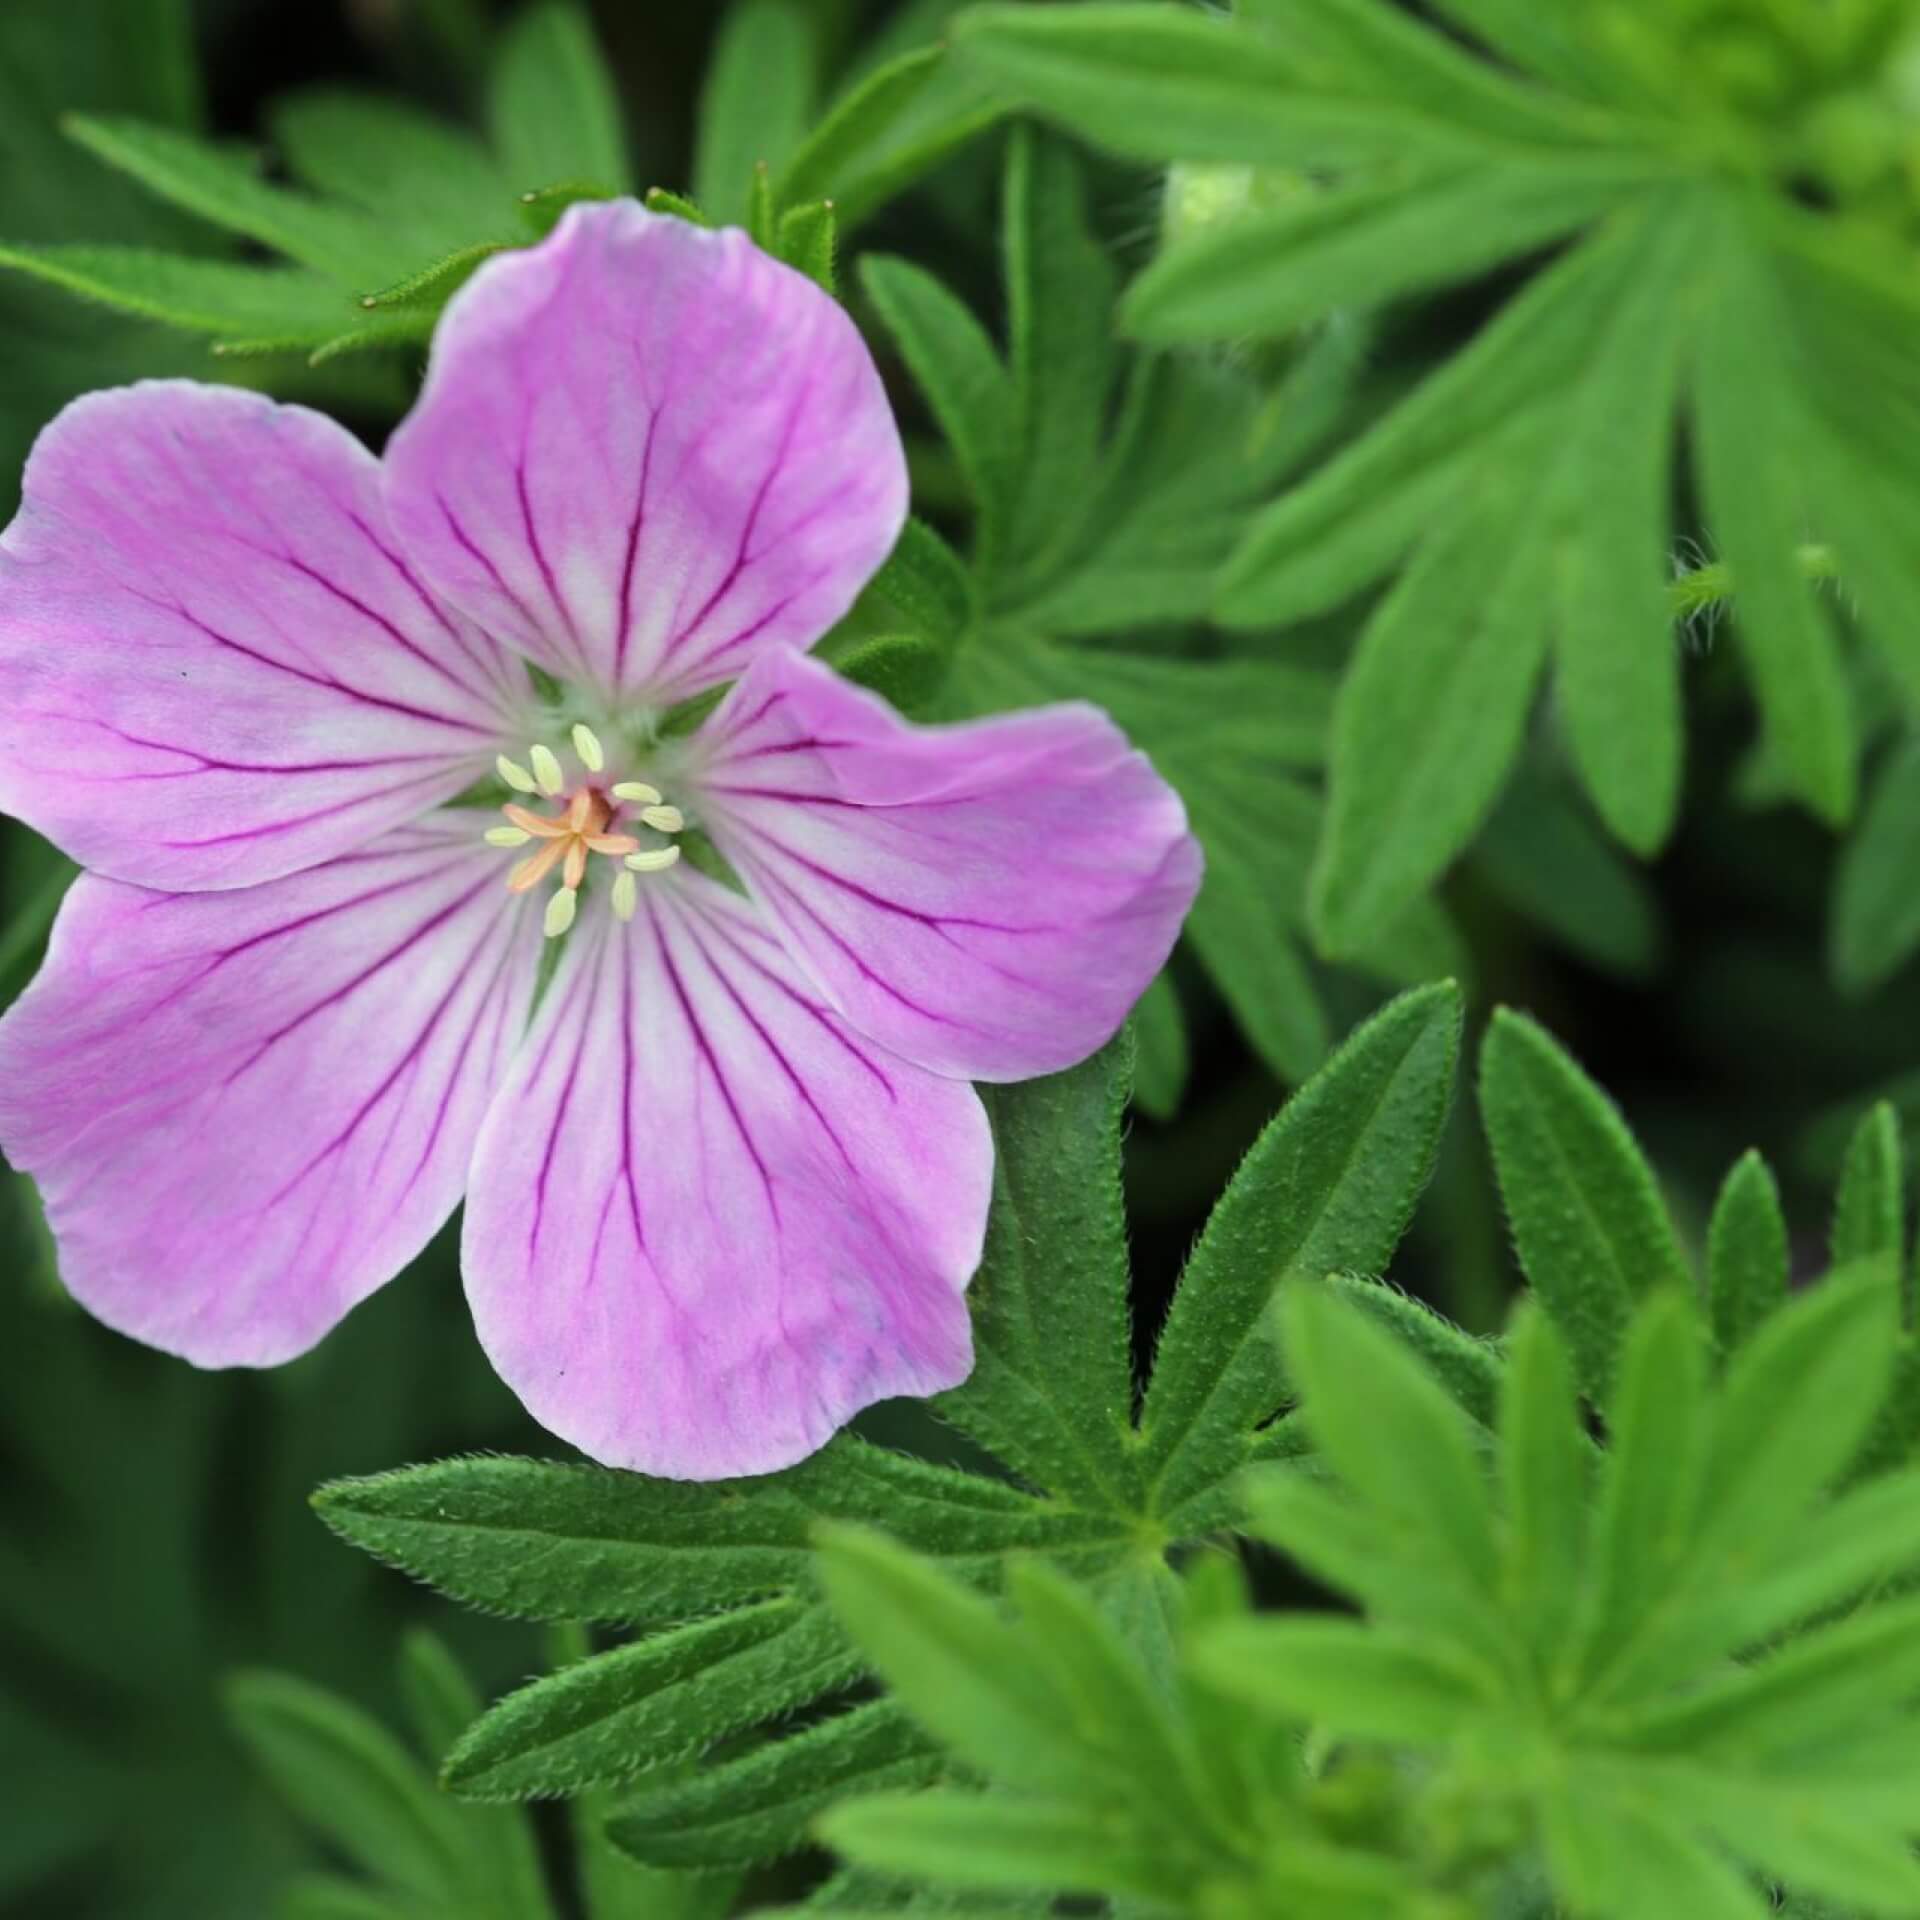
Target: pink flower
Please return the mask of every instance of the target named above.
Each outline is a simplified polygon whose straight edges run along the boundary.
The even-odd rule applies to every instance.
[[[973,1080],[1011,1080],[1064,1068],[1105,1041],[1164,959],[1197,886],[1200,860],[1177,798],[1097,710],[1074,704],[960,727],[916,728],[803,653],[843,614],[897,539],[908,498],[902,448],[871,358],[836,303],[747,242],[615,203],[575,209],[542,247],[489,263],[447,310],[422,398],[379,462],[325,417],[225,388],[153,382],[81,399],[43,433],[0,556],[0,802],[83,862],[39,978],[0,1024],[0,1147],[39,1181],[71,1291],[110,1326],[204,1365],[270,1365],[302,1352],[416,1255],[465,1194],[463,1269],[479,1336],[497,1369],[542,1423],[606,1463],[692,1479],[773,1469],[807,1454],[866,1403],[955,1385],[972,1363],[964,1292],[981,1250],[993,1148]],[[664,708],[732,681],[697,733],[661,737]],[[745,892],[677,858],[689,827],[708,835]],[[489,780],[501,813],[449,804]]]

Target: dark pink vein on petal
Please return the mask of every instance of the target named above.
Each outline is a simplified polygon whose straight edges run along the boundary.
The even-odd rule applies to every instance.
[[[708,1039],[704,1028],[694,1011],[678,968],[675,964],[663,925],[659,942],[660,956],[673,992],[700,1054],[732,1119],[741,1141],[759,1174],[776,1230],[780,1227],[779,1207],[771,1174],[744,1120],[730,1084]]]

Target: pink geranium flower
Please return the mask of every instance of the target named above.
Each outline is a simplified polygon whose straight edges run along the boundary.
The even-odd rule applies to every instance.
[[[891,551],[907,506],[903,453],[874,364],[838,305],[747,242],[612,202],[573,210],[543,246],[486,265],[445,314],[422,397],[379,462],[326,417],[225,388],[154,382],[83,398],[45,430],[0,552],[0,802],[82,862],[40,976],[0,1025],[0,1147],[39,1181],[71,1291],[110,1326],[204,1365],[271,1365],[303,1351],[417,1254],[465,1193],[463,1272],[479,1335],[495,1366],[541,1422],[604,1462],[687,1478],[771,1470],[806,1454],[865,1403],[957,1384],[972,1361],[963,1292],[981,1253],[993,1149],[974,1081],[1059,1070],[1104,1042],[1166,957],[1201,864],[1177,798],[1097,710],[1073,704],[960,727],[918,728],[806,656]],[[662,738],[667,707],[731,681],[701,729]],[[707,835],[745,892],[677,857],[689,829]],[[452,803],[493,780],[500,813]]]

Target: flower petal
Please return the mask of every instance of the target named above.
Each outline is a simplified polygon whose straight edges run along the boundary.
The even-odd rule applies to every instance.
[[[991,1138],[977,1094],[862,1044],[814,994],[745,901],[686,868],[640,885],[637,917],[624,927],[604,910],[583,916],[539,1020],[480,1139],[465,1220],[463,1267],[480,1337],[498,1370],[540,1422],[606,1464],[698,1480],[772,1470],[806,1456],[859,1408],[889,1395],[929,1393],[964,1379],[972,1359],[963,1290],[979,1260],[991,1179]]]
[[[485,626],[562,677],[664,704],[739,673],[758,650],[808,647],[845,611],[896,541],[908,500],[903,450],[870,354],[843,309],[808,279],[759,252],[741,231],[710,232],[622,201],[574,207],[542,246],[488,262],[455,298],[439,326],[423,397],[387,449],[389,503],[402,540],[436,587]]]
[[[96,873],[171,890],[249,885],[328,859],[440,804],[485,770],[526,686],[523,669],[428,595],[386,528],[373,456],[325,417],[236,390],[171,380],[98,393],[74,402],[43,432],[26,469],[23,507],[0,544],[0,808],[32,823]]]
[[[467,821],[441,814],[334,862],[252,889],[173,896],[82,876],[63,905],[44,970],[0,1023],[0,1149],[39,1182],[68,1288],[98,1317],[129,1335],[206,1365],[276,1363],[304,1350],[420,1251],[460,1198],[480,1120],[523,1028],[541,948],[537,911],[505,893],[500,855],[474,846]]]
[[[696,738],[687,787],[704,823],[788,945],[856,1029],[926,1067],[983,1081],[1012,1080],[1059,1070],[1087,1056],[1112,1035],[1165,960],[1198,887],[1202,860],[1178,797],[1098,709],[1071,703],[958,726],[914,728],[882,701],[809,659],[781,655],[756,662]]]

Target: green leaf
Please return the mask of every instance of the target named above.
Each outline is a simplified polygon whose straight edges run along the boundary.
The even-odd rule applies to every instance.
[[[1540,494],[1544,435],[1530,420],[1481,454],[1473,471],[1462,477],[1452,516],[1424,544],[1370,622],[1342,685],[1336,711],[1327,827],[1308,900],[1314,931],[1324,953],[1345,958],[1379,934],[1434,880],[1480,826],[1518,750],[1549,636],[1539,607],[1546,585],[1547,555],[1537,542],[1515,536],[1515,522]]]
[[[1808,1635],[1749,1670],[1738,1669],[1641,1717],[1635,1744],[1644,1749],[1684,1753],[1697,1760],[1723,1756],[1752,1768],[1790,1760],[1796,1750],[1817,1749],[1897,1715],[1920,1681],[1920,1597],[1884,1602]]]
[[[1609,626],[1599,644],[1612,653],[1652,648],[1657,670],[1672,675],[1672,640],[1656,571],[1666,522],[1665,475],[1670,458],[1671,398],[1685,309],[1674,293],[1698,244],[1699,218],[1685,202],[1680,210],[1620,218],[1603,238],[1606,266],[1594,295],[1607,315],[1599,353],[1589,337],[1586,363],[1564,397],[1484,445],[1460,480],[1458,497],[1382,605],[1361,643],[1337,716],[1330,821],[1314,893],[1315,924],[1325,945],[1337,953],[1417,892],[1471,836],[1514,756],[1544,649],[1558,618],[1579,627],[1622,563],[1620,548],[1596,546],[1594,498],[1622,497],[1604,524],[1636,536],[1645,628]],[[1668,786],[1638,789],[1622,819],[1640,838],[1670,822],[1678,757],[1662,775]],[[1658,771],[1658,734],[1631,751],[1639,772]]]
[[[992,1605],[876,1534],[838,1527],[819,1534],[819,1572],[822,1585],[839,1620],[905,1708],[968,1765],[1017,1787],[1045,1793],[1062,1779],[1077,1777],[1087,1764],[1072,1714],[1048,1663],[1023,1641]]]
[[[954,67],[943,43],[905,50],[870,67],[834,102],[790,162],[779,187],[787,200],[830,196],[844,226],[850,229],[906,189],[1004,113],[1004,103]],[[911,9],[896,14],[896,23],[911,23]]]
[[[512,186],[483,146],[469,134],[400,100],[343,91],[308,91],[274,103],[269,122],[274,141],[294,172],[307,186],[377,217],[421,256],[443,255],[488,239],[506,243],[516,237]]]
[[[907,53],[876,68],[834,102],[793,154],[779,176],[778,193],[783,203],[828,198],[855,200],[846,218],[858,217],[857,183],[862,167],[879,148],[947,55],[944,47],[934,46]]]
[[[920,632],[952,653],[971,632],[979,614],[972,574],[944,540],[921,520],[909,518],[890,557],[869,584],[868,592],[891,605]]]
[[[842,677],[882,696],[900,712],[912,714],[922,711],[938,693],[950,665],[948,653],[921,634],[889,634],[871,636],[827,657]]]
[[[1795,791],[1822,818],[1837,825],[1853,808],[1857,761],[1852,710],[1837,639],[1794,558],[1818,505],[1809,495],[1801,451],[1808,437],[1791,378],[1797,352],[1782,309],[1782,291],[1739,206],[1723,214],[1714,299],[1696,344],[1692,369],[1693,414],[1708,528],[1737,585],[1735,627],[1751,669],[1768,741]]]
[[[275,1911],[275,1920],[455,1920],[451,1911],[437,1906],[425,1908],[414,1898],[378,1892],[361,1882],[318,1874],[298,1876],[287,1883]]]
[[[1831,1240],[1832,1258],[1837,1265],[1884,1254],[1898,1267],[1905,1257],[1904,1146],[1896,1114],[1890,1102],[1878,1101],[1861,1121],[1847,1149],[1837,1195]]]
[[[930,275],[905,261],[868,254],[860,262],[861,287],[892,337],[960,463],[978,513],[976,565],[985,570],[1003,538],[1013,500],[1019,441],[1018,411],[1012,384],[989,337],[967,308]]]
[[[1185,931],[1256,1052],[1285,1083],[1301,1084],[1324,1062],[1333,1038],[1318,987],[1300,950],[1301,910],[1313,833],[1321,812],[1313,796],[1293,779],[1222,754],[1212,759],[1159,751],[1155,758],[1187,802],[1207,859],[1200,894],[1189,914]]]
[[[264,182],[247,158],[168,128],[126,119],[73,115],[64,124],[67,132],[91,153],[139,181],[148,190],[207,221],[258,242],[348,285],[377,286],[402,276],[414,263],[406,250],[371,217]]]
[[[1621,257],[1631,234],[1624,228],[1605,228],[1535,277],[1479,334],[1382,420],[1255,518],[1220,581],[1217,613],[1229,626],[1261,628],[1331,611],[1393,567],[1450,507],[1480,448],[1522,416],[1565,393],[1592,351],[1595,307],[1630,269]]]
[[[1601,1673],[1664,1596],[1684,1563],[1709,1440],[1705,1349],[1699,1320],[1683,1293],[1671,1286],[1651,1297],[1627,1331],[1610,1408],[1613,1442],[1593,1523],[1592,1550],[1582,1590],[1579,1623],[1569,1653],[1587,1676]],[[1579,1341],[1569,1341],[1577,1361]]]
[[[1499,1347],[1467,1333],[1431,1308],[1383,1280],[1334,1273],[1327,1278],[1332,1293],[1364,1310],[1414,1352],[1462,1411],[1485,1427],[1493,1426],[1503,1373]]]
[[[1432,1168],[1452,1089],[1461,1014],[1459,990],[1447,982],[1403,995],[1362,1026],[1266,1129],[1210,1217],[1184,1272],[1161,1339],[1140,1422],[1158,1510],[1165,1513],[1217,1484],[1244,1463],[1253,1429],[1275,1411],[1285,1394],[1268,1323],[1269,1306],[1285,1276],[1384,1270]]]
[[[458,1809],[440,1797],[405,1750],[377,1722],[331,1695],[288,1676],[261,1672],[236,1675],[226,1686],[226,1707],[237,1731],[275,1787],[304,1820],[384,1883],[425,1898],[455,1901],[462,1891],[463,1833]]]
[[[964,55],[998,77],[1018,98],[1115,152],[1146,160],[1226,161],[1273,167],[1431,164],[1475,157],[1506,138],[1509,127],[1491,134],[1459,111],[1457,96],[1436,113],[1432,99],[1398,97],[1380,86],[1377,73],[1334,86],[1316,85],[1299,60],[1265,37],[1181,6],[1089,4],[1065,8],[982,6],[955,21],[955,42]],[[1524,116],[1528,132],[1543,131],[1547,123],[1536,111]]]
[[[410,273],[390,285],[365,294],[359,304],[364,309],[424,309],[424,316],[430,320],[485,261],[504,250],[500,243],[487,241],[460,248]]]
[[[845,1434],[795,1469],[763,1479],[702,1484],[664,1481],[591,1467],[496,1457],[457,1459],[324,1485],[313,1498],[321,1517],[346,1539],[469,1605],[528,1618],[663,1622],[800,1588],[807,1577],[809,1528],[820,1516],[869,1520],[935,1552],[988,1556],[1014,1548],[1103,1541],[1108,1531],[1090,1519],[1044,1507],[1010,1487],[913,1461]]]
[[[1480,1460],[1458,1406],[1406,1345],[1345,1297],[1323,1286],[1301,1281],[1283,1295],[1281,1309],[1288,1367],[1302,1394],[1304,1419],[1321,1457],[1373,1510],[1425,1545],[1465,1589],[1490,1592],[1494,1584],[1495,1542]]]
[[[503,39],[489,88],[490,122],[502,169],[515,190],[528,191],[563,182],[595,182],[608,192],[626,191],[631,184],[618,97],[586,12],[570,0],[542,0],[518,13]]]
[[[777,232],[777,250],[779,259],[807,275],[831,295],[836,287],[837,216],[832,203],[823,201],[790,208],[781,215]]]
[[[1735,1868],[1655,1807],[1637,1801],[1613,1802],[1592,1791],[1578,1777],[1542,1796],[1542,1837],[1555,1886],[1588,1912],[1625,1916],[1668,1912],[1695,1920],[1768,1920],[1771,1905]]]
[[[1021,1633],[1060,1689],[1084,1749],[1110,1758],[1124,1769],[1124,1792],[1146,1817],[1171,1820],[1176,1827],[1204,1828],[1209,1820],[1207,1783],[1196,1753],[1139,1654],[1140,1632],[1124,1635],[1089,1591],[1042,1562],[1026,1557],[1010,1563],[1007,1594],[1019,1612]],[[1172,1572],[1157,1560],[1149,1572],[1149,1608],[1178,1589]],[[1123,1606],[1142,1597],[1135,1582],[1122,1581]]]
[[[1694,1430],[1676,1447],[1675,1426],[1687,1419],[1656,1377],[1645,1401],[1619,1413],[1610,1491],[1642,1515],[1644,1538],[1614,1571],[1610,1626],[1594,1626],[1588,1665],[1595,1697],[1648,1699],[1754,1641],[1778,1621],[1779,1598],[1764,1570],[1798,1562],[1787,1582],[1788,1594],[1805,1590],[1810,1509],[1854,1457],[1884,1398],[1892,1366],[1895,1324],[1892,1268],[1882,1261],[1846,1271],[1780,1309],[1731,1360],[1702,1447]]]
[[[860,1792],[927,1784],[940,1769],[936,1747],[894,1700],[882,1698],[727,1760],[711,1761],[685,1779],[658,1786],[644,1780],[624,1798],[608,1832],[616,1844],[649,1865],[697,1869],[751,1865],[803,1846],[813,1819],[826,1808]]]
[[[1841,1475],[1867,1431],[1890,1383],[1898,1322],[1894,1282],[1899,1259],[1864,1255],[1849,1269],[1838,1271],[1773,1314],[1730,1359],[1718,1400],[1702,1488],[1702,1511],[1692,1550],[1705,1561],[1724,1558],[1727,1577],[1787,1543],[1798,1530],[1797,1518]]]
[[[1707,1250],[1707,1298],[1715,1339],[1724,1353],[1739,1349],[1786,1299],[1789,1274],[1789,1244],[1778,1188],[1770,1169],[1758,1153],[1750,1150],[1733,1168],[1722,1187],[1710,1221]]]
[[[1595,966],[1626,979],[1643,979],[1655,971],[1662,955],[1662,930],[1655,895],[1639,872],[1625,862],[1563,790],[1523,759],[1469,856],[1470,871],[1502,900]]]
[[[1200,1638],[1195,1666],[1211,1683],[1278,1717],[1310,1721],[1351,1737],[1419,1746],[1446,1744],[1489,1715],[1495,1702],[1486,1676],[1438,1642],[1348,1620],[1305,1617],[1250,1619],[1213,1628]]]
[[[415,1628],[402,1641],[399,1675],[401,1690],[419,1745],[435,1762],[479,1714],[484,1704],[447,1644],[426,1629]]]
[[[250,265],[126,247],[77,243],[42,246],[0,246],[0,267],[11,268],[86,299],[176,327],[239,338],[274,337],[317,346],[353,324],[356,312],[337,285],[319,274],[300,269]]]
[[[1177,1877],[1155,1848],[1100,1811],[1070,1804],[950,1790],[876,1796],[838,1806],[818,1823],[822,1838],[849,1856],[873,1868],[973,1887],[1097,1892],[1116,1889],[1154,1896],[1178,1891]]]
[[[1130,1021],[1135,1051],[1134,1104],[1156,1121],[1169,1121],[1179,1109],[1189,1077],[1191,1062],[1185,1018],[1178,996],[1165,970],[1150,984],[1133,1010]]]
[[[1481,1054],[1481,1110],[1505,1207],[1528,1280],[1569,1341],[1583,1390],[1604,1399],[1633,1304],[1664,1285],[1691,1286],[1687,1266],[1651,1174],[1616,1108],[1547,1034],[1523,1016],[1502,1008],[1493,1017]]]
[[[456,1794],[477,1799],[512,1799],[573,1792],[596,1783],[620,1780],[703,1749],[725,1735],[798,1707],[855,1678],[861,1669],[837,1623],[812,1602],[781,1597],[662,1632],[564,1668],[505,1697],[479,1720],[446,1757],[442,1779]]]
[[[1535,1301],[1522,1301],[1511,1325],[1498,1421],[1499,1475],[1507,1532],[1501,1572],[1503,1598],[1539,1656],[1550,1656],[1562,1646],[1580,1594],[1589,1505],[1590,1450],[1581,1427],[1571,1360],[1557,1328]]]
[[[1269,212],[1252,214],[1166,252],[1130,286],[1121,312],[1128,329],[1147,340],[1171,344],[1246,337],[1278,339],[1341,308],[1365,308],[1465,278],[1587,225],[1640,183],[1626,165],[1514,167],[1509,164],[1346,185]]]
[[[723,16],[700,97],[692,196],[718,225],[743,223],[755,167],[761,162],[775,172],[783,168],[804,137],[816,94],[818,56],[813,29],[795,0],[745,0]]]
[[[934,1401],[936,1408],[1036,1485],[1100,1509],[1130,1511],[1139,1495],[1132,1432],[1133,1380],[1127,1292],[1129,1279],[1118,1143],[1131,1070],[1124,1035],[1078,1068],[1013,1086],[982,1088],[995,1134],[994,1192],[981,1268],[970,1287],[977,1364],[969,1381]]]
[[[516,1809],[474,1808],[462,1810],[467,1878],[474,1890],[489,1893],[512,1920],[552,1920],[553,1911],[534,1831],[528,1818]],[[403,1640],[400,1673],[401,1684],[420,1743],[436,1764],[481,1714],[482,1702],[452,1653],[436,1636],[417,1628]]]
[[[1603,822],[1633,851],[1648,856],[1666,840],[1679,803],[1683,749],[1679,648],[1669,610],[1667,576],[1671,545],[1673,440],[1684,347],[1695,317],[1704,217],[1678,196],[1644,224],[1609,303],[1607,317],[1569,393],[1556,473],[1559,492],[1550,529],[1545,613],[1553,631],[1556,698],[1576,769]]]
[[[1043,566],[1081,526],[1089,476],[1097,472],[1116,369],[1111,319],[1117,279],[1110,257],[1090,227],[1080,163],[1062,143],[1018,128],[1008,148],[1003,229],[1011,368],[1020,424],[1020,488],[1010,521],[1010,564]]]
[[[1848,993],[1866,993],[1891,978],[1920,947],[1920,891],[1911,880],[1920,867],[1920,740],[1904,739],[1879,771],[1861,821],[1845,845],[1836,875],[1829,927],[1829,960],[1834,979]]]

